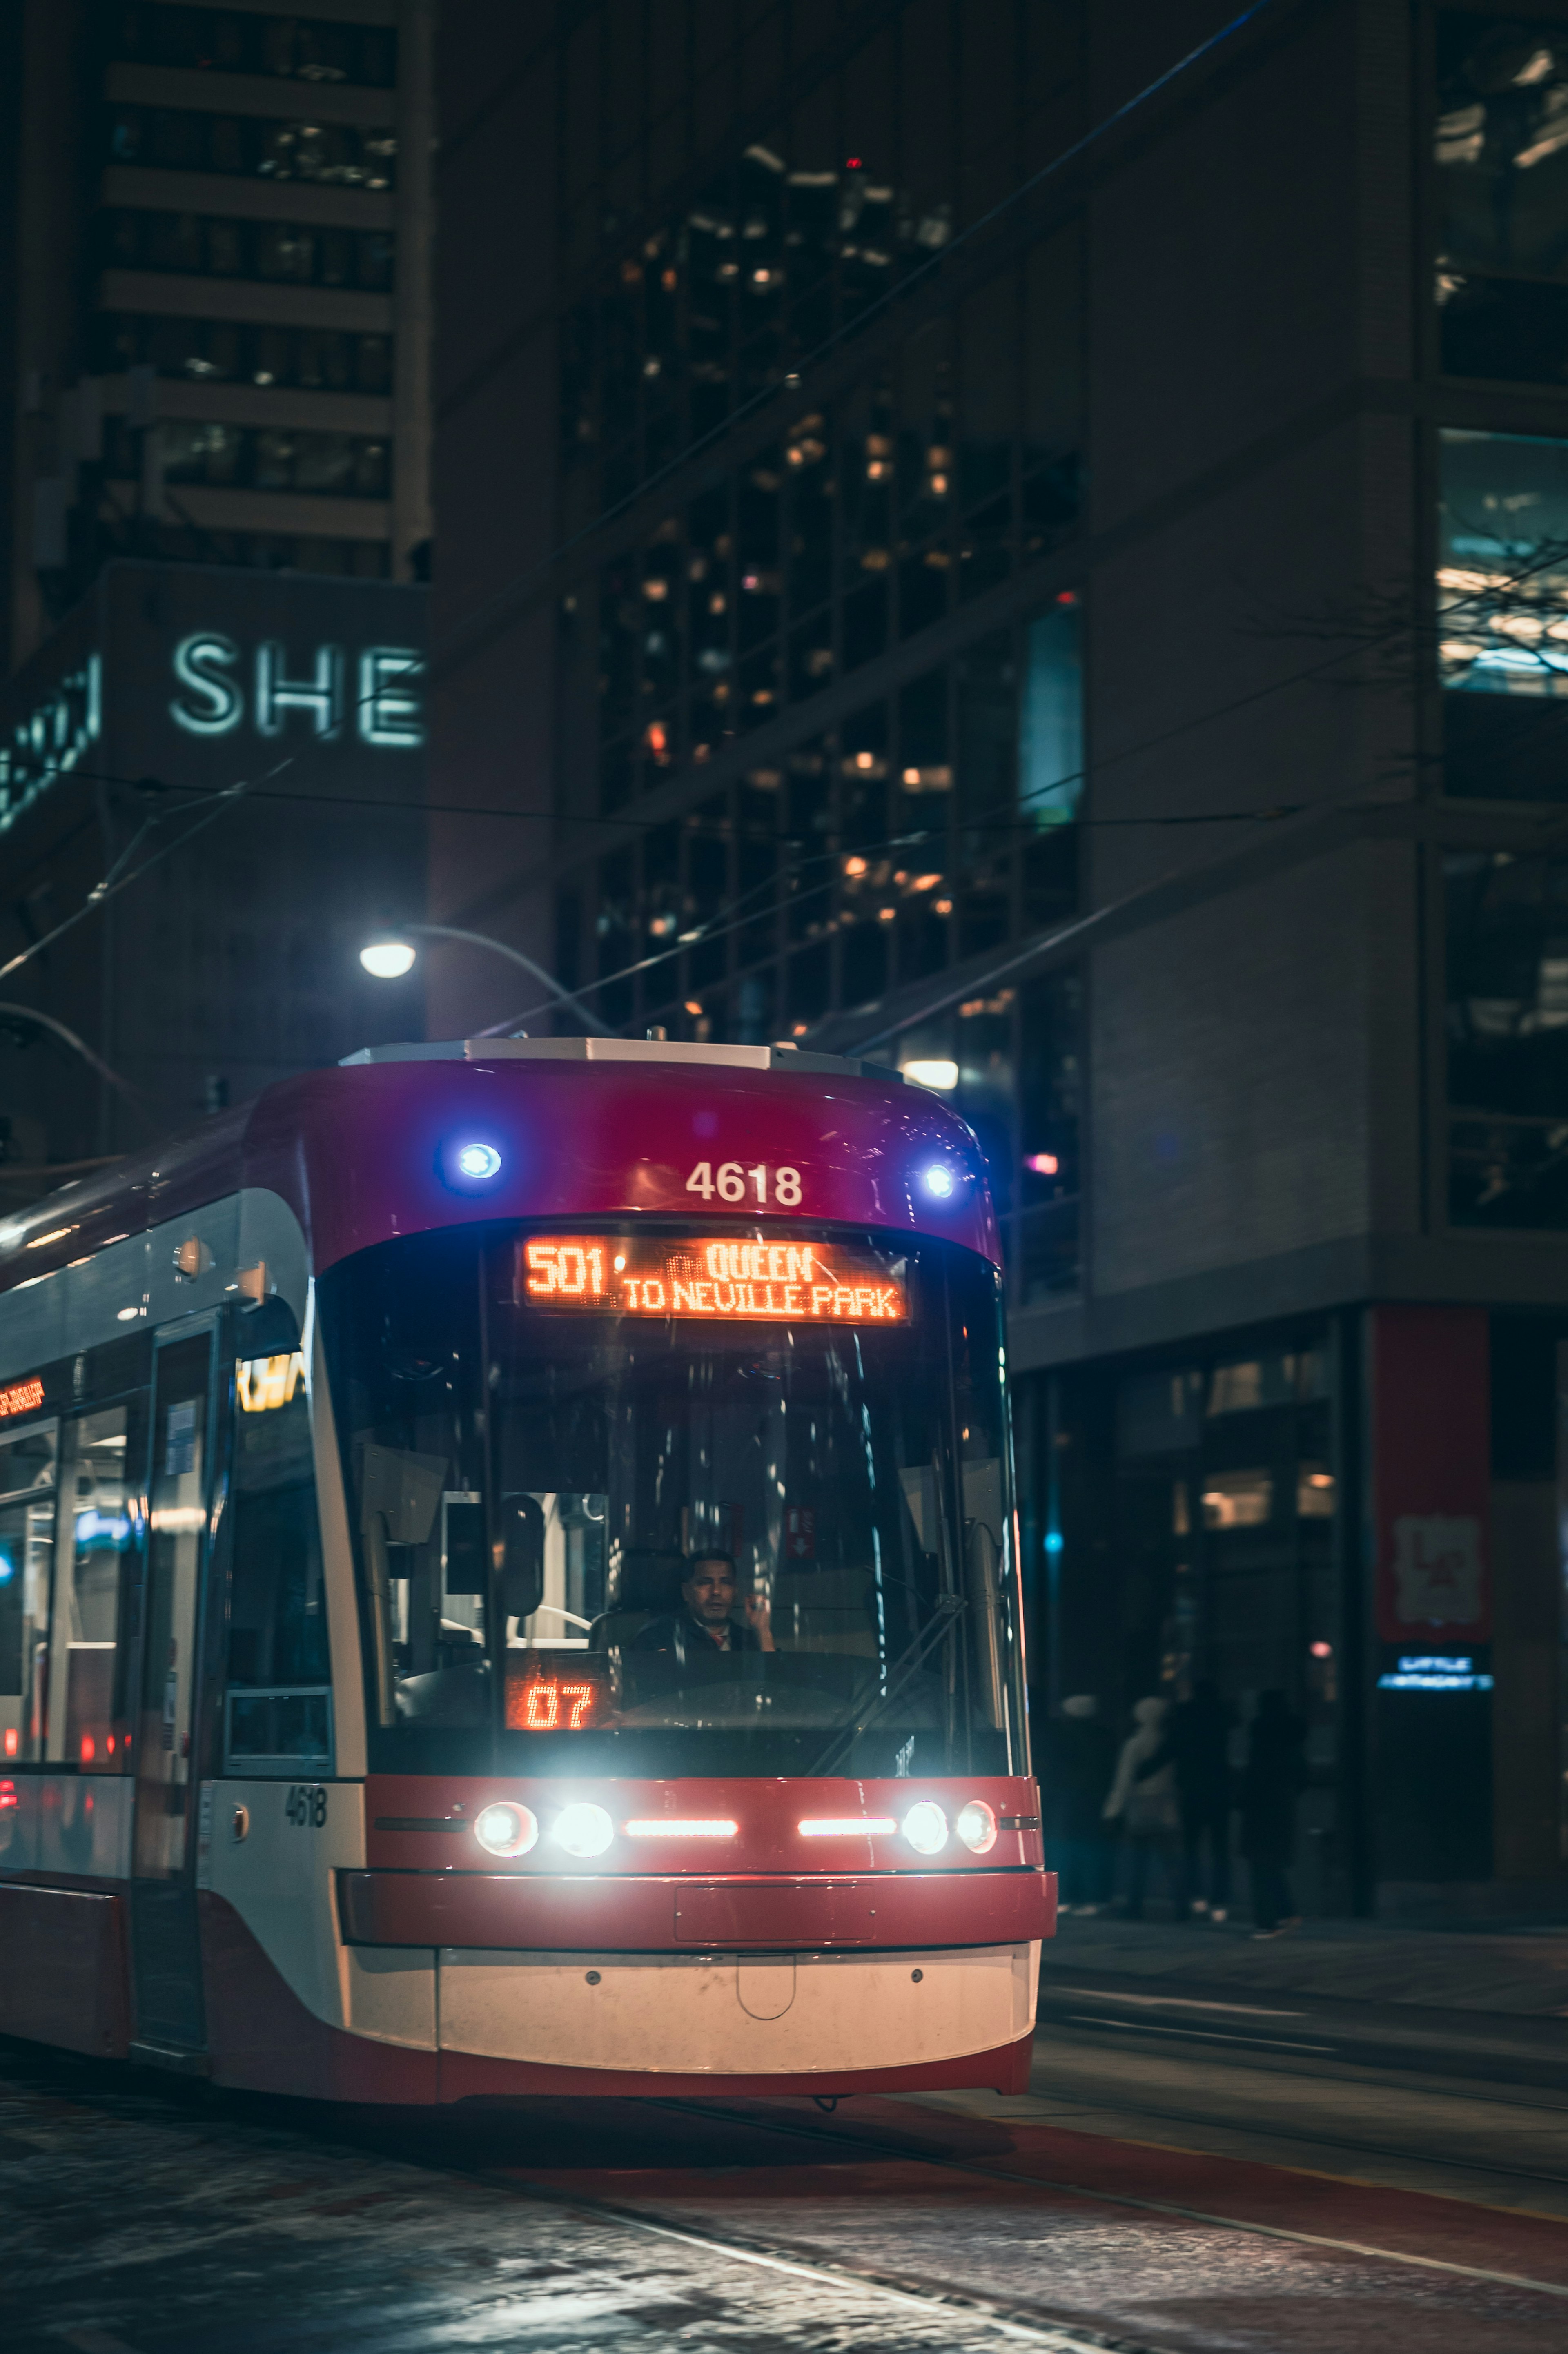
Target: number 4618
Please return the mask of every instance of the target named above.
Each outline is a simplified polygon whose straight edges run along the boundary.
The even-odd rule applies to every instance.
[[[735,1161],[719,1164],[715,1173],[710,1162],[699,1162],[686,1180],[685,1190],[709,1201],[715,1197],[727,1204],[739,1204],[755,1199],[757,1206],[767,1206],[770,1198],[778,1207],[797,1208],[801,1203],[801,1179],[799,1170],[790,1166],[773,1169],[760,1163],[748,1169]]]

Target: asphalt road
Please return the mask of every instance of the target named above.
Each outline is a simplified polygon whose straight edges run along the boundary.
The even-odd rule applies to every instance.
[[[1256,2354],[1420,2346],[1424,2354],[1515,2354],[1568,2344],[1568,2094],[1465,2056],[1450,2067],[1441,2013],[1425,2021],[1426,2044],[1382,2052],[1349,2006],[1073,1984],[1048,1984],[1032,2094],[846,2102],[831,2116],[805,2103],[586,2102],[447,2115],[315,2109],[0,2043],[0,2334],[15,2354],[420,2354],[496,2348],[734,2354],[999,2347],[1256,2349]],[[1526,2028],[1545,2047],[1568,2030],[1551,2020]]]

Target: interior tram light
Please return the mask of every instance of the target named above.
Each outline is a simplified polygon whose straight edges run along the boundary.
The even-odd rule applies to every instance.
[[[948,1820],[942,1808],[931,1800],[917,1802],[907,1810],[902,1824],[903,1835],[910,1846],[922,1855],[938,1854],[947,1843],[948,1833]]]
[[[503,1858],[514,1858],[528,1852],[535,1843],[539,1833],[536,1819],[527,1807],[513,1803],[499,1803],[484,1807],[474,1821],[475,1839],[488,1852]]]
[[[901,1066],[902,1075],[906,1082],[938,1091],[949,1092],[957,1088],[959,1076],[959,1066],[955,1060],[938,1057],[913,1059]]]
[[[605,1853],[614,1837],[612,1820],[604,1808],[592,1802],[574,1802],[562,1808],[551,1827],[551,1837],[567,1853],[583,1861]]]
[[[406,940],[396,938],[386,938],[367,943],[361,950],[359,960],[363,969],[373,977],[387,980],[405,977],[416,962],[416,949]]]
[[[978,1854],[987,1853],[995,1844],[998,1829],[996,1815],[989,1805],[980,1800],[971,1800],[960,1810],[956,1826],[959,1838],[971,1851]]]

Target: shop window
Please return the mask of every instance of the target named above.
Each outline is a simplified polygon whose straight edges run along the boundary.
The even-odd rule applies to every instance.
[[[120,1650],[132,1634],[133,1594],[141,1532],[136,1521],[136,1480],[128,1472],[128,1455],[145,1445],[143,1427],[132,1431],[129,1408],[122,1405],[82,1417],[67,1426],[62,1479],[63,1497],[49,1654],[48,1756],[100,1774],[130,1770],[130,1703],[124,1686],[126,1660]]]
[[[1438,666],[1443,695],[1445,789],[1455,795],[1531,801],[1568,800],[1563,716],[1551,707],[1568,695],[1568,440],[1446,430],[1440,435],[1442,499],[1438,580]]]
[[[1128,1377],[1118,1384],[1117,1401],[1117,1443],[1118,1455],[1129,1457],[1184,1451],[1197,1445],[1201,1437],[1204,1381],[1201,1372],[1184,1367]]]
[[[1203,1526],[1212,1531],[1252,1528],[1266,1525],[1272,1517],[1274,1481],[1269,1470],[1258,1469],[1205,1472],[1201,1497]]]
[[[1568,379],[1568,259],[1561,231],[1568,196],[1568,32],[1563,25],[1441,11],[1436,16],[1437,106],[1435,145],[1440,204],[1435,285],[1443,367],[1453,375],[1560,387]]]
[[[1255,1358],[1216,1365],[1210,1377],[1207,1414],[1212,1417],[1320,1399],[1327,1394],[1327,1366],[1324,1353],[1319,1349],[1270,1353]]]

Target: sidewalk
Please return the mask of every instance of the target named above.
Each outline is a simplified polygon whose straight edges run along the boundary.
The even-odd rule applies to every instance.
[[[1054,1978],[1075,1983],[1298,1995],[1365,2004],[1399,2004],[1525,2017],[1568,2018],[1568,1927],[1421,1929],[1374,1921],[1309,1920],[1295,1934],[1262,1943],[1253,1941],[1250,1922],[1132,1923],[1107,1916],[1066,1915],[1043,1950],[1042,1993]]]

